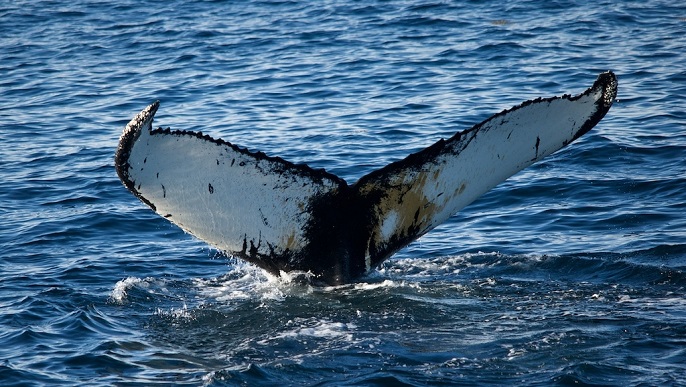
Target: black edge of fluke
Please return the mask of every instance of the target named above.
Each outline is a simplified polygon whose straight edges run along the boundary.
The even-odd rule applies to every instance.
[[[576,140],[588,132],[606,115],[616,98],[618,82],[615,75],[611,70],[598,75],[593,85],[583,92],[575,96],[565,95],[546,98],[539,98],[523,102],[518,105],[497,113],[468,129],[459,131],[446,140],[442,138],[433,144],[417,152],[410,154],[403,159],[395,161],[360,178],[353,186],[360,186],[371,180],[378,178],[391,171],[400,168],[408,168],[421,163],[443,152],[449,143],[459,141],[469,135],[477,132],[487,123],[496,120],[509,113],[533,103],[566,99],[573,101],[593,93],[602,88],[604,97],[598,100],[598,109],[574,136],[570,143]]]
[[[588,132],[606,115],[616,98],[617,93],[618,81],[616,75],[610,70],[599,75],[593,85],[584,93],[570,99],[572,100],[580,98],[585,95],[596,92],[598,89],[602,89],[602,97],[597,102],[598,108],[595,114],[588,120],[586,122],[573,138],[572,141],[574,141]]]
[[[131,150],[135,142],[139,137],[142,130],[151,130],[154,117],[159,107],[159,100],[157,100],[136,115],[126,126],[121,135],[115,157],[115,169],[120,179],[127,189],[143,202],[155,211],[155,205],[143,197],[138,191],[135,186],[135,182],[130,179],[129,174],[130,165],[129,160]]]

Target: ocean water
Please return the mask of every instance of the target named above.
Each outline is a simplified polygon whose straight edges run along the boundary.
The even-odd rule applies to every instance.
[[[129,0],[17,1],[0,3],[0,385],[180,385],[199,386],[268,385],[354,386],[447,385],[681,385],[686,379],[686,6],[674,1],[422,1],[136,1]],[[122,186],[114,172],[113,157],[122,128],[139,110],[158,98],[162,102],[155,123],[175,129],[198,130],[248,148],[331,171],[349,182],[527,99],[582,92],[604,70],[613,70],[619,77],[618,100],[601,123],[578,142],[511,178],[391,259],[358,283],[336,288],[311,287],[285,278],[270,278],[256,268],[220,254],[153,213]]]

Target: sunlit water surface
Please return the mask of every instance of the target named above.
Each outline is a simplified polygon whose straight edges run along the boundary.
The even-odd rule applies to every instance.
[[[579,385],[678,385],[686,376],[686,7],[674,1],[602,1],[437,2],[413,0],[389,2],[213,1],[13,1],[0,6],[0,385],[124,385],[147,384],[198,385]],[[508,180],[382,265],[379,270],[359,283],[337,288],[315,288],[287,278],[267,278],[260,270],[223,256],[153,213],[120,185],[112,164],[120,131],[132,116],[157,98],[162,102],[155,122],[176,129],[197,130],[258,151],[333,172],[349,182],[527,99],[581,92],[608,68],[616,72],[621,83],[617,102],[599,126],[573,145]]]

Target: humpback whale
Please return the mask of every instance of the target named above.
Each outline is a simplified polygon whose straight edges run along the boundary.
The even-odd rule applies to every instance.
[[[569,144],[593,128],[607,113],[616,97],[617,79],[611,71],[600,74],[592,86],[580,94],[530,100],[496,114],[476,125],[364,176],[352,185],[328,172],[245,149],[229,142],[192,131],[152,128],[153,118],[160,105],[157,100],[134,117],[123,130],[115,156],[116,171],[124,186],[154,211],[186,231],[226,254],[244,259],[275,275],[295,271],[310,272],[313,282],[334,285],[348,283],[366,274],[406,245],[425,234],[507,178]]]

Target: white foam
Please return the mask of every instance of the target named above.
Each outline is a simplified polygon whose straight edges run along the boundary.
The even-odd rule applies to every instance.
[[[283,301],[292,291],[300,295],[311,291],[312,287],[302,285],[301,277],[310,275],[306,273],[282,273],[279,277],[271,275],[252,265],[243,263],[236,266],[230,273],[223,277],[210,279],[195,279],[194,283],[202,297],[215,299],[218,303],[226,303],[254,299],[265,301]]]
[[[149,286],[147,279],[143,279],[136,277],[128,277],[123,280],[118,281],[115,285],[110,295],[110,300],[113,302],[121,305],[126,303],[127,300],[128,290],[136,286],[147,287]]]
[[[272,340],[285,338],[299,340],[309,338],[315,338],[336,339],[352,343],[354,330],[358,327],[352,323],[333,322],[327,319],[318,320],[306,319],[297,319],[295,320],[290,320],[285,324],[288,326],[295,326],[293,328],[268,339],[260,341],[259,344],[268,345]]]
[[[373,290],[381,288],[393,288],[402,287],[406,284],[403,282],[398,282],[390,280],[384,280],[383,282],[377,283],[357,283],[354,285],[354,289],[359,290]]]
[[[185,302],[181,308],[173,308],[167,311],[158,307],[154,314],[160,316],[168,316],[178,320],[182,319],[187,320],[191,320],[196,319],[192,312],[187,306]]]

